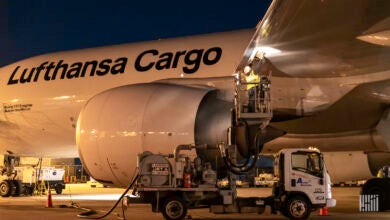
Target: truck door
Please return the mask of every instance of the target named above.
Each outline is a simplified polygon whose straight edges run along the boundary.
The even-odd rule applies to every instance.
[[[286,191],[297,191],[305,193],[309,198],[313,204],[322,204],[326,203],[325,193],[324,172],[324,168],[322,155],[318,152],[296,151],[297,152],[292,152],[290,166],[286,166],[289,162],[285,160],[285,187]]]

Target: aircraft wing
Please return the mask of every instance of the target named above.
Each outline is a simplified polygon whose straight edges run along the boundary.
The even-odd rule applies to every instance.
[[[275,0],[260,24],[251,46],[256,47],[262,47],[267,56],[280,72],[275,72],[276,76],[286,76],[304,78],[348,77],[390,70],[390,49],[389,45],[390,39],[390,1],[384,0],[347,0],[343,1],[333,0],[314,0],[285,1]]]
[[[343,1],[333,0],[307,0],[289,1],[275,0],[262,20],[258,25],[257,30],[250,43],[236,72],[241,71],[259,51],[263,53],[267,61],[271,64],[269,69],[272,73],[272,102],[274,114],[272,126],[287,132],[287,135],[268,144],[264,149],[269,151],[289,146],[303,146],[313,144],[329,151],[340,150],[390,150],[390,137],[386,134],[390,128],[389,110],[390,106],[390,1],[384,0],[347,0]]]

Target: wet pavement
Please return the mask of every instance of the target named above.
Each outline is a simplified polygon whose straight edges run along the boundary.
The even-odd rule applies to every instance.
[[[35,196],[27,197],[23,196],[19,197],[0,198],[0,220],[19,220],[26,219],[30,220],[53,219],[57,220],[80,219],[77,215],[86,211],[81,208],[89,208],[95,210],[97,214],[94,217],[103,215],[105,211],[109,210],[125,189],[105,188],[91,188],[85,184],[68,184],[62,195],[52,194],[53,208],[46,208],[47,196]],[[390,219],[390,212],[373,212],[367,213],[359,212],[359,196],[360,188],[354,187],[339,187],[333,189],[333,195],[337,202],[337,206],[333,208],[329,208],[329,216],[321,216],[316,212],[311,213],[310,219]],[[121,205],[117,208],[109,215],[104,219],[119,219],[125,214],[126,219],[143,219],[147,220],[164,219],[160,213],[152,213],[150,205],[144,204],[133,204],[122,212]],[[188,211],[189,218],[196,219],[287,219],[280,215],[274,215],[270,214],[270,210],[266,209],[265,213],[261,215],[255,214],[215,214],[209,213],[208,209],[197,209]],[[271,188],[239,188],[238,195],[243,197],[256,195],[259,196],[268,196],[271,192]]]

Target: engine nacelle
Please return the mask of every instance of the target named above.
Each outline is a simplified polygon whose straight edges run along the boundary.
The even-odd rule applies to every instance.
[[[154,83],[123,86],[108,90],[97,95],[90,99],[80,113],[77,126],[76,140],[80,157],[90,175],[96,180],[105,184],[125,187],[129,184],[137,166],[137,154],[148,150],[154,153],[171,154],[179,144],[206,144],[215,146],[220,141],[227,142],[227,129],[230,125],[230,111],[232,103],[218,99],[216,92],[206,88],[196,88],[170,84]]]
[[[390,153],[384,152],[375,152],[353,151],[342,151],[338,152],[327,152],[323,153],[328,171],[334,183],[343,182],[353,180],[361,180],[371,178],[376,175],[379,169],[386,165],[389,160],[390,162]]]

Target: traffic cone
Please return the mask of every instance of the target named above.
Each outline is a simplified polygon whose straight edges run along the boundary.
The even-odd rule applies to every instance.
[[[320,208],[319,216],[320,215],[321,216],[328,216],[328,210],[327,206],[322,207],[324,208]]]
[[[50,187],[50,186],[49,184],[47,191],[48,189],[47,199],[46,208],[52,208],[53,206],[52,201],[52,197]]]

